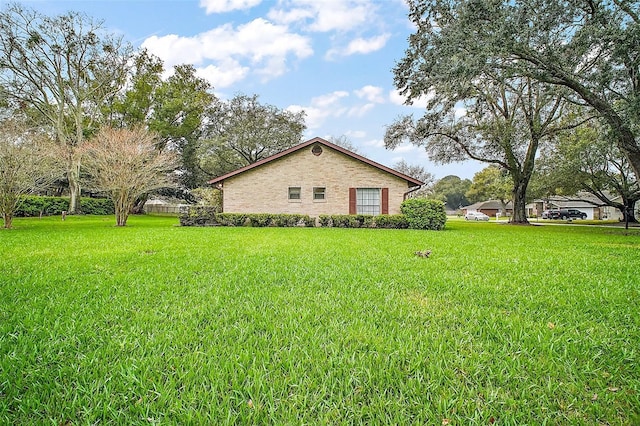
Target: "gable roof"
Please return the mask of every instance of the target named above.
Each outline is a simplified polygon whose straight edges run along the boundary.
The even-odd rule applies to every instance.
[[[222,182],[226,179],[230,178],[263,165],[308,147],[315,144],[320,144],[337,151],[347,156],[400,178],[415,186],[420,186],[425,183],[414,178],[399,172],[369,159],[323,139],[316,137],[307,141],[251,164],[243,167],[231,172],[208,181],[209,184],[214,184]]]
[[[461,209],[470,211],[483,209],[492,210],[502,210],[502,205],[501,201],[497,200],[486,200],[488,201],[483,201],[472,204],[467,206],[463,206]],[[510,201],[506,203],[506,209],[511,211],[512,207],[512,202]]]
[[[545,199],[538,199],[533,202],[546,202],[559,208],[591,208],[603,206],[606,204],[594,195],[586,192],[579,192],[572,196],[552,195]],[[603,195],[611,201],[621,197],[618,195],[612,194],[605,191]]]

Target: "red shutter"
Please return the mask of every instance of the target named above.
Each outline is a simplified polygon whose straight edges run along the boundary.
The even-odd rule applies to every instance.
[[[356,188],[349,188],[349,214],[356,214],[357,209],[356,204]]]
[[[382,214],[389,214],[389,189],[387,188],[382,188]]]

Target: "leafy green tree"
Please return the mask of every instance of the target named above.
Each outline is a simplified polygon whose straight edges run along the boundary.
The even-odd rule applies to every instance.
[[[257,95],[249,96],[240,94],[228,101],[216,100],[206,115],[206,126],[200,151],[201,166],[212,176],[218,176],[244,166],[248,165],[300,143],[306,126],[304,120],[304,112],[294,113],[266,104],[259,103]]]
[[[468,79],[463,76],[448,75],[436,64],[428,63],[434,66],[430,75],[428,92],[433,92],[425,115],[414,123],[413,117],[402,117],[386,129],[385,143],[388,148],[393,148],[406,140],[416,145],[425,147],[431,159],[444,163],[463,160],[468,158],[499,166],[511,176],[511,196],[514,206],[513,223],[527,223],[526,212],[526,191],[534,169],[536,154],[541,143],[549,139],[563,128],[558,124],[563,115],[563,101],[561,97],[529,79],[514,78],[496,75],[488,75],[481,79]],[[405,84],[417,84],[423,76],[411,73],[426,61],[448,61],[448,57],[434,59],[428,55],[422,56],[408,55],[409,64],[401,62],[395,70],[397,84],[409,73],[414,80]],[[465,106],[464,114],[459,113],[460,104]],[[448,55],[446,50],[439,54]],[[450,64],[445,69],[449,69],[454,65]]]
[[[0,13],[0,84],[3,94],[12,105],[24,112],[28,112],[50,126],[58,144],[66,149],[67,177],[70,194],[69,213],[80,211],[80,174],[81,162],[78,150],[90,134],[98,127],[101,116],[99,109],[104,100],[120,89],[123,83],[132,49],[120,39],[105,33],[101,22],[97,22],[83,14],[72,12],[55,17],[45,16],[16,3],[9,6]]]
[[[432,197],[445,203],[446,207],[450,210],[456,210],[463,206],[468,205],[469,202],[465,195],[471,186],[471,181],[468,179],[461,179],[460,177],[453,175],[448,175],[437,181],[433,186],[433,192]]]
[[[472,202],[476,202],[493,199],[498,200],[502,203],[503,213],[506,209],[506,204],[511,198],[512,185],[508,175],[503,169],[495,165],[491,165],[474,174],[472,184],[466,194],[467,198]]]
[[[485,20],[494,21],[489,12],[470,20],[469,16],[477,12],[476,8],[492,7],[499,8],[498,3],[480,0],[472,2],[417,1],[409,0],[410,18],[416,27],[416,32],[411,36],[405,56],[394,69],[396,87],[411,101],[419,97],[426,97],[428,101],[426,114],[415,123],[411,117],[402,117],[387,129],[384,142],[390,149],[407,140],[417,145],[424,145],[432,159],[439,162],[457,161],[469,158],[499,166],[508,171],[512,179],[513,223],[527,223],[525,204],[527,188],[534,170],[536,156],[540,145],[547,142],[563,129],[575,127],[581,123],[564,121],[566,104],[565,97],[570,91],[509,68],[510,59],[496,54],[491,43],[479,43],[475,40],[468,41],[466,24],[478,32]],[[508,40],[513,38],[509,33]]]
[[[505,1],[483,0],[466,1],[460,0],[408,0],[409,15],[418,29],[410,40],[411,48],[399,66],[403,71],[396,75],[398,86],[406,89],[405,93],[416,96],[427,92],[434,67],[451,66],[450,73],[467,80],[498,72],[525,77],[566,90],[567,95],[574,103],[595,110],[609,126],[616,145],[625,156],[636,177],[640,176],[640,16],[637,2],[629,0],[558,1],[546,0],[527,0]],[[435,60],[419,63],[411,60],[414,55]],[[449,59],[442,60],[445,53]]]
[[[197,153],[203,128],[202,122],[205,112],[215,99],[209,83],[196,75],[196,69],[190,65],[175,65],[173,74],[165,80],[162,80],[163,62],[143,49],[134,59],[128,86],[109,100],[104,109],[109,119],[111,126],[122,127],[144,124],[159,136],[158,149],[163,150],[168,148],[178,153],[181,159],[180,170],[181,184],[188,189],[192,189],[205,183],[205,176],[200,168]]]
[[[541,158],[541,168],[542,180],[546,186],[546,193],[553,194],[560,192],[566,194],[574,194],[580,191],[585,191],[595,196],[604,204],[619,209],[623,214],[626,222],[637,222],[634,213],[635,206],[640,198],[640,184],[630,167],[628,160],[610,140],[611,134],[606,127],[597,122],[593,121],[558,139],[557,143]],[[620,196],[621,202],[613,199],[612,195]]]

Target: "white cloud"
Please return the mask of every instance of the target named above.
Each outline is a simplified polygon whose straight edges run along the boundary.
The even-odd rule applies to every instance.
[[[372,17],[375,13],[376,7],[372,0],[280,0],[277,6],[269,12],[268,17],[276,22],[287,24],[297,24],[309,31],[317,32],[348,31],[372,22]]]
[[[422,109],[426,108],[429,101],[433,99],[434,95],[435,94],[423,95],[418,98],[413,100],[411,105],[406,105],[405,103],[407,99],[406,96],[400,94],[397,90],[389,91],[389,99],[393,104],[413,107],[418,108],[422,108]]]
[[[390,34],[383,34],[378,36],[366,39],[364,38],[358,38],[351,41],[346,47],[330,49],[325,56],[329,60],[339,56],[350,56],[356,54],[367,54],[382,49],[390,37]]]
[[[328,94],[312,98],[309,106],[292,105],[286,109],[292,112],[297,112],[304,110],[306,114],[305,121],[309,130],[315,129],[321,127],[327,118],[342,116],[348,112],[347,108],[341,104],[341,99],[348,97],[349,93],[345,91],[336,91]]]
[[[417,153],[423,151],[424,151],[424,149],[415,145],[409,143],[405,143],[401,145],[400,145],[393,149],[394,152],[401,153],[406,153],[413,152]]]
[[[162,59],[166,67],[170,68],[177,64],[190,63],[205,70],[212,65],[210,72],[216,69],[219,74],[229,74],[240,69],[242,78],[247,77],[252,70],[267,79],[282,75],[287,69],[287,59],[292,56],[299,59],[307,57],[313,54],[309,38],[290,32],[286,26],[276,25],[260,18],[235,28],[229,23],[192,37],[184,37],[176,35],[158,36],[149,37],[141,45]]]
[[[213,65],[209,65],[203,68],[197,68],[196,73],[198,76],[207,80],[212,84],[214,88],[224,88],[232,86],[235,83],[244,79],[249,72],[249,68],[241,66],[239,63],[230,59],[230,60],[222,62],[220,66]]]
[[[229,12],[235,10],[242,10],[249,9],[261,3],[261,0],[200,0],[200,7],[204,7],[207,14]]]
[[[365,137],[366,136],[366,132],[364,131],[347,131],[345,135],[348,137],[360,139]]]
[[[370,85],[368,85],[354,91],[357,97],[364,99],[370,102],[377,103],[384,103],[385,100],[383,94],[383,88]]]
[[[371,103],[367,103],[367,104],[355,106],[349,109],[348,113],[346,114],[350,117],[363,117],[369,111],[375,107],[375,104]]]
[[[374,140],[370,140],[363,143],[364,146],[368,146],[378,148],[385,148],[385,145],[383,140],[381,139],[372,139]]]
[[[293,105],[286,109],[294,112],[298,112],[302,110],[306,111],[306,122],[308,129],[312,130],[320,127],[330,118],[342,118],[346,117],[355,118],[360,118],[364,116],[375,107],[377,103],[384,100],[382,96],[382,89],[372,86],[366,86],[361,89],[353,91],[357,98],[351,96],[350,92],[344,91],[335,91],[327,94],[312,98],[308,106]],[[353,134],[361,138],[365,136],[364,132],[356,133]],[[363,103],[357,99],[364,99],[371,102]]]
[[[331,93],[312,98],[311,104],[317,107],[324,108],[330,107],[334,107],[339,101],[342,98],[348,97],[349,93],[345,91],[336,91]]]

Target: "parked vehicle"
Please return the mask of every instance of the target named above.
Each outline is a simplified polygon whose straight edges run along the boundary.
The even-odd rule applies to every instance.
[[[465,220],[485,221],[489,221],[489,216],[481,212],[473,211],[472,212],[468,212],[465,216]]]
[[[587,218],[587,214],[579,210],[575,209],[560,209],[558,210],[547,210],[543,211],[542,216],[541,214],[542,219],[559,219],[563,220],[572,219],[583,219],[583,220]]]
[[[559,211],[560,219],[564,220],[569,219],[583,219],[583,220],[587,218],[587,214],[583,212],[576,209],[560,209]]]
[[[559,210],[546,210],[542,212],[542,216],[541,214],[542,219],[559,219],[560,217],[560,215]]]

